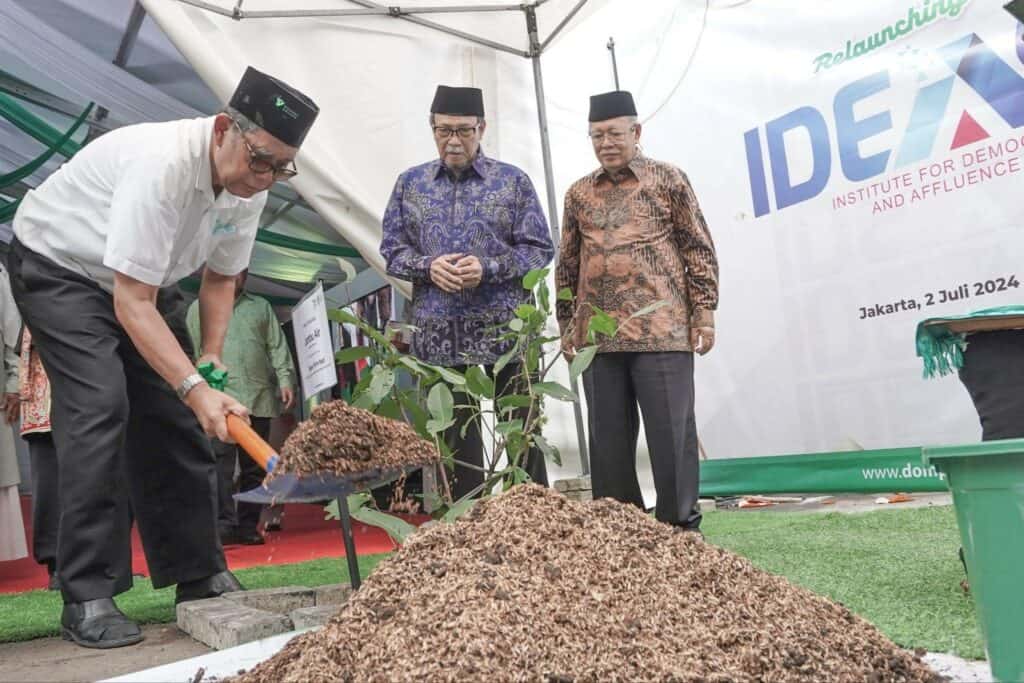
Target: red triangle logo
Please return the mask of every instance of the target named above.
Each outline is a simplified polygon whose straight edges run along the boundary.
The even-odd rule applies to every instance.
[[[986,130],[966,111],[964,111],[957,127],[951,147],[952,150],[967,145],[986,139],[990,137]]]

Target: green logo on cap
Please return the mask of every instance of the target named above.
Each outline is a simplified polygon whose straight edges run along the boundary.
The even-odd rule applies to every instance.
[[[284,99],[279,95],[275,97],[274,106],[287,116],[293,119],[298,119],[298,113],[288,107]]]

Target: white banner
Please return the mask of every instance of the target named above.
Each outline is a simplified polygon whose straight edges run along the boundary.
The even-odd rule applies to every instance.
[[[306,295],[292,311],[292,320],[304,399],[308,399],[316,394],[337,384],[337,380],[322,283],[318,285]]]
[[[642,138],[648,154],[677,163],[690,175],[718,247],[722,278],[718,347],[698,363],[697,407],[701,438],[711,458],[973,441],[980,437],[977,415],[955,376],[925,382],[914,345],[915,323],[925,318],[1024,302],[1024,51],[1020,25],[994,1],[940,0],[858,3],[793,2],[753,3],[711,13],[690,73]]]

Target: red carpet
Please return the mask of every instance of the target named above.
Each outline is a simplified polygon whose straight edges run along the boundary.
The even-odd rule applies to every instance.
[[[345,553],[338,520],[324,520],[324,509],[316,505],[288,504],[285,508],[282,531],[267,534],[265,546],[229,546],[224,550],[230,570],[235,570],[255,566],[288,564],[323,558],[343,557]],[[17,561],[0,562],[0,593],[12,593],[46,588],[48,580],[46,570],[32,560],[31,556]],[[393,550],[395,545],[383,530],[353,521],[353,534],[358,555],[376,554]],[[133,528],[132,539],[133,570],[136,574],[149,575],[137,530]],[[31,544],[31,518],[29,497],[21,497],[27,536]],[[425,516],[412,521],[418,522],[427,520]]]

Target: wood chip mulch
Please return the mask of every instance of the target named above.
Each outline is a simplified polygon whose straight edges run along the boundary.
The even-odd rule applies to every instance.
[[[415,533],[397,553],[381,563],[342,609],[323,629],[297,637],[275,656],[236,679],[243,682],[356,681],[522,681],[580,682],[629,681],[942,681],[915,654],[898,648],[874,627],[844,607],[758,569],[747,560],[656,521],[635,508],[605,499],[582,505],[535,485],[524,485],[478,504],[456,524],[439,524]]]
[[[420,437],[410,425],[404,422],[376,415],[366,410],[351,406],[340,399],[317,406],[312,412],[310,419],[300,424],[282,446],[278,463],[270,477],[288,472],[303,475],[326,473],[345,476],[371,470],[392,470],[414,465],[436,463],[440,459],[434,445]]]

